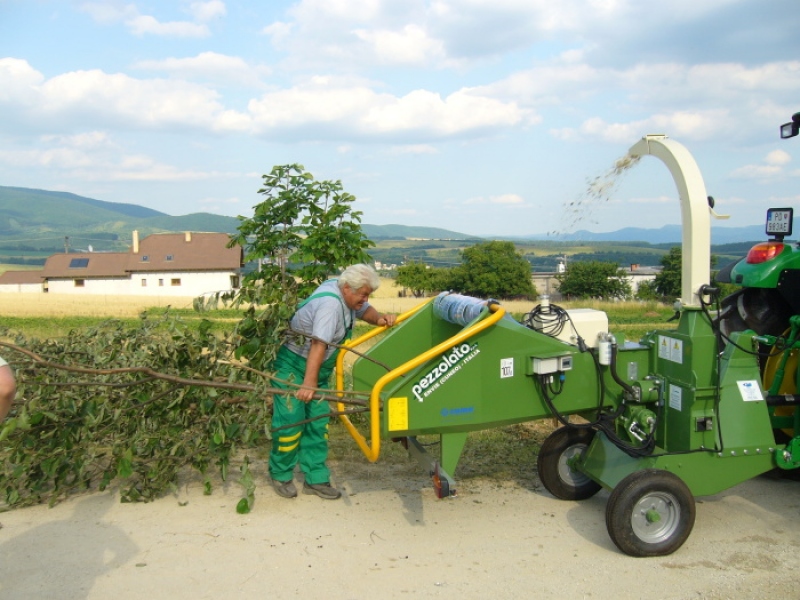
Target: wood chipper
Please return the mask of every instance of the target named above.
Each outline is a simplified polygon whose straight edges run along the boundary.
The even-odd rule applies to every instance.
[[[797,370],[794,346],[800,346],[800,317],[793,317],[787,336],[760,335],[750,330],[720,332],[717,290],[709,285],[711,206],[697,165],[685,147],[663,136],[647,136],[629,149],[632,156],[654,155],[667,165],[679,190],[683,227],[682,299],[675,305],[680,317],[677,328],[650,332],[634,343],[612,334],[605,312],[588,309],[565,310],[544,301],[518,323],[498,303],[445,293],[401,316],[393,330],[376,329],[349,344],[363,353],[352,365],[352,389],[371,389],[369,433],[364,437],[345,416],[341,418],[369,460],[378,460],[382,439],[400,439],[431,473],[439,497],[455,494],[454,473],[469,432],[534,420],[556,418],[563,424],[543,442],[536,466],[542,483],[551,494],[563,500],[587,499],[603,488],[610,490],[605,521],[612,541],[624,552],[635,557],[672,554],[688,538],[695,520],[695,497],[714,494],[775,468],[794,469],[800,466],[800,442],[785,417],[774,417],[775,405],[795,403]],[[766,346],[768,354],[782,357],[773,379],[791,379],[791,390],[765,394],[759,357]],[[416,438],[423,435],[439,436],[439,457],[429,456]],[[338,389],[345,390],[339,362]],[[366,351],[363,343],[381,333]]]

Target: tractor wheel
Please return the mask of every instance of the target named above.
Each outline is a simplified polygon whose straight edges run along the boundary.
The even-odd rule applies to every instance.
[[[722,299],[719,323],[722,333],[729,337],[733,332],[752,330],[759,335],[780,335],[789,325],[789,318],[794,314],[787,302],[780,294],[778,290],[762,288],[743,288]]]
[[[554,431],[542,444],[537,461],[538,476],[545,487],[554,497],[563,500],[581,500],[589,498],[597,493],[602,488],[599,484],[581,472],[573,468],[573,463],[583,455],[591,442],[595,432],[591,429],[565,426]]]
[[[679,477],[667,471],[656,469],[646,469],[633,473],[622,480],[611,493],[606,508],[606,522],[608,533],[617,547],[626,554],[637,557],[663,556],[673,553],[685,542],[692,530],[695,519],[695,501],[688,487]]]
[[[727,336],[734,332],[749,329],[760,335],[787,336],[789,332],[789,319],[794,313],[789,305],[776,289],[744,288],[723,299],[721,308],[720,329]],[[781,353],[771,354],[772,347],[760,345],[761,355],[759,361],[764,389],[770,388],[781,360]],[[795,352],[789,360],[780,393],[785,394],[796,393],[796,380],[797,356]],[[794,436],[793,430],[775,429],[776,440],[784,442]],[[788,416],[794,413],[796,407],[778,407],[775,414],[782,416]]]

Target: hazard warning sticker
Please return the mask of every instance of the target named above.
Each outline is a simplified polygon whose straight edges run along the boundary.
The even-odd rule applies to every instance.
[[[659,344],[658,353],[659,358],[680,364],[683,362],[683,341],[673,338],[667,336],[659,335],[658,344]]]

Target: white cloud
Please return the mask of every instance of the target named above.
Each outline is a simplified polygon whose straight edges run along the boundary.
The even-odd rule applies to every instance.
[[[190,11],[198,22],[186,21],[173,21],[163,22],[151,15],[141,14],[135,4],[123,4],[119,2],[84,2],[78,5],[79,10],[87,13],[96,21],[105,25],[123,22],[134,35],[141,36],[149,34],[167,37],[206,37],[210,35],[210,30],[203,22],[224,15],[226,11],[224,3],[217,0],[213,0],[209,2],[196,2],[190,5]]]
[[[93,131],[75,135],[46,135],[39,138],[36,149],[24,150],[18,149],[0,150],[0,163],[22,170],[33,168],[46,168],[50,174],[78,181],[184,181],[233,178],[240,177],[239,173],[185,169],[160,162],[147,155],[129,153],[105,132]]]
[[[424,29],[418,25],[410,24],[397,31],[385,30],[354,30],[356,37],[367,44],[369,55],[374,57],[377,63],[387,65],[427,65],[432,60],[441,61],[444,56],[444,51],[441,41],[430,38]]]
[[[745,165],[736,169],[731,173],[731,177],[741,179],[755,179],[762,180],[785,176],[786,173],[783,167],[791,161],[791,156],[786,152],[782,150],[773,150],[766,155],[763,160],[763,164],[755,164]],[[793,173],[788,174],[793,175]]]
[[[205,22],[226,15],[227,11],[225,3],[220,0],[211,0],[204,2],[194,2],[190,4],[190,11],[191,13],[197,21]]]
[[[786,152],[782,150],[774,150],[767,154],[764,160],[767,164],[781,166],[787,164],[791,161],[791,156]]]
[[[153,80],[138,80],[123,74],[108,74],[98,70],[68,72],[47,80],[28,65],[12,61],[10,70],[2,68],[10,63],[0,60],[0,88],[6,91],[0,97],[0,104],[11,118],[4,120],[4,129],[49,128],[53,133],[100,127],[156,129],[192,128],[214,132],[241,131],[249,128],[250,120],[247,115],[223,108],[218,93],[203,86],[181,81]]]
[[[104,24],[111,24],[125,20],[137,16],[138,12],[134,4],[127,4],[111,0],[113,1],[95,2],[83,2],[78,5],[79,10],[87,13],[97,22]]]
[[[126,21],[126,24],[133,34],[141,36],[147,34],[171,37],[206,37],[210,35],[210,31],[206,25],[183,21],[161,22],[149,15],[140,15]]]
[[[164,71],[185,79],[207,79],[216,81],[238,83],[246,85],[259,85],[262,77],[269,75],[271,70],[268,66],[251,66],[240,57],[230,56],[210,51],[200,53],[195,57],[179,58],[174,57],[158,60],[145,60],[134,63],[133,67],[140,70]]]
[[[364,84],[342,81],[327,77],[316,77],[290,89],[271,92],[249,103],[249,108],[258,129],[262,134],[292,130],[294,135],[306,130],[318,139],[333,136],[383,138],[414,136],[420,142],[467,134],[494,133],[504,128],[523,126],[536,121],[536,117],[515,105],[475,94],[466,88],[443,98],[438,94],[424,90],[415,90],[401,97],[376,92]]]
[[[524,204],[524,199],[520,196],[516,194],[504,194],[496,196],[491,196],[488,201],[493,204],[510,205],[517,205]]]

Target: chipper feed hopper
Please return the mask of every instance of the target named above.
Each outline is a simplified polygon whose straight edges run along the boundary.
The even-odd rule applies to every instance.
[[[567,310],[543,302],[518,323],[498,303],[445,293],[402,316],[392,330],[376,329],[352,343],[363,355],[352,364],[352,389],[371,389],[369,432],[365,437],[343,416],[345,424],[370,461],[378,460],[382,439],[402,440],[429,470],[441,498],[455,493],[453,475],[469,432],[540,419],[557,419],[563,424],[544,441],[538,459],[538,473],[545,488],[560,500],[586,500],[603,488],[610,490],[605,520],[611,540],[624,552],[634,556],[662,556],[679,549],[691,532],[695,518],[695,496],[711,495],[775,468],[793,469],[800,465],[793,436],[778,444],[772,411],[762,384],[758,355],[759,344],[771,344],[774,352],[789,356],[800,326],[793,326],[788,342],[746,330],[720,335],[716,310],[717,291],[709,286],[710,244],[710,208],[704,185],[695,161],[683,146],[663,136],[647,136],[630,149],[631,156],[655,155],[667,165],[678,187],[683,223],[682,295],[677,328],[651,332],[635,343],[610,333],[605,313],[589,309]],[[428,456],[416,437],[439,436],[439,457]],[[364,342],[380,333],[366,351]]]

